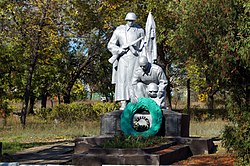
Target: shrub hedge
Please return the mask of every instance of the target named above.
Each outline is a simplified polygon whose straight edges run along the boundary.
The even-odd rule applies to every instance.
[[[118,105],[119,104],[106,102],[107,103],[98,102],[92,103],[88,103],[72,102],[74,103],[66,104],[61,104],[51,108],[47,108],[39,109],[36,113],[37,116],[45,120],[55,120],[55,119],[61,122],[68,122],[84,120],[97,120],[102,114],[113,111],[119,108]]]

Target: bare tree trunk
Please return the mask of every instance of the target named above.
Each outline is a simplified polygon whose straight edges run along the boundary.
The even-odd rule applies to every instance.
[[[170,82],[168,79],[168,84],[166,88],[166,101],[167,99],[166,106],[167,108],[172,109],[172,102],[171,91],[171,87]]]
[[[64,102],[64,103],[68,103],[66,104],[70,103],[71,94],[70,96],[70,94],[74,84],[79,77],[84,68],[91,63],[91,61],[95,58],[93,57],[97,55],[94,53],[95,54],[91,56],[86,59],[85,60],[80,66],[78,70],[76,72],[72,73],[71,78],[71,79],[68,84],[66,88],[66,90],[63,96]]]
[[[250,95],[249,96],[250,92],[249,84],[247,81],[246,87],[246,91],[245,89],[246,93],[246,103],[247,111],[249,111]]]
[[[208,99],[207,102],[208,108],[209,110],[213,110],[214,108],[214,94],[213,93],[209,93],[208,95]]]
[[[36,99],[33,93],[31,93],[30,100],[30,104],[28,113],[31,114],[35,114],[34,111],[35,99]]]
[[[188,79],[187,82],[187,110],[189,117],[191,113],[190,110],[190,79]]]
[[[61,102],[61,95],[59,90],[57,90],[58,103],[60,106]]]
[[[208,95],[207,106],[208,104],[208,109],[213,110],[214,108],[214,95],[219,91],[218,87],[217,89],[209,91]]]
[[[65,103],[69,104],[70,103],[70,99],[71,95],[70,94],[73,87],[75,81],[71,80],[69,84],[68,82],[68,85],[66,89],[66,93],[65,91],[63,98],[64,100],[64,104]]]
[[[42,94],[41,104],[41,108],[46,108],[47,104],[47,100],[48,94],[49,93],[45,92]]]
[[[22,126],[25,127],[26,123],[26,119],[28,106],[30,97],[31,88],[32,78],[36,62],[37,56],[36,54],[33,59],[31,61],[30,65],[29,72],[27,80],[27,84],[25,90],[24,97],[24,101],[22,110],[20,119],[21,121]]]
[[[47,8],[46,6],[42,12],[42,15],[39,24],[39,28],[36,32],[34,36],[34,42],[32,46],[31,45],[32,50],[31,55],[31,59],[28,72],[27,82],[24,95],[24,101],[22,110],[20,119],[23,127],[24,128],[26,124],[26,120],[28,105],[30,98],[31,89],[33,73],[34,73],[35,67],[38,57],[39,43],[40,45],[41,32],[44,26],[44,24],[48,7],[50,0],[47,0],[46,4]]]

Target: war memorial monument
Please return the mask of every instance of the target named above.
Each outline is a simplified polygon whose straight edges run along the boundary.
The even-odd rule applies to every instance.
[[[103,115],[101,116],[100,136],[94,137],[83,137],[75,139],[75,147],[72,161],[74,165],[126,165],[131,164],[136,165],[168,165],[196,154],[213,153],[215,149],[213,142],[211,138],[189,137],[189,125],[190,119],[189,115],[175,112],[166,106],[166,87],[168,83],[166,76],[162,68],[157,65],[156,26],[152,14],[149,13],[146,23],[145,30],[134,23],[137,18],[136,13],[130,12],[125,16],[126,24],[118,26],[114,31],[107,47],[111,54],[109,61],[113,66],[111,83],[115,85],[115,101],[120,103],[120,109]],[[167,143],[146,148],[129,148],[125,149],[113,148],[101,148],[101,144],[108,140],[120,135],[149,137],[160,136],[166,138]]]

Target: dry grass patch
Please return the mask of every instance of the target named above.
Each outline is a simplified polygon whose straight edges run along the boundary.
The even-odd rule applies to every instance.
[[[222,130],[224,129],[225,125],[229,124],[229,122],[225,120],[219,119],[215,119],[213,120],[199,121],[191,120],[190,125],[190,135],[193,136],[197,136],[214,137],[220,137],[221,135]]]

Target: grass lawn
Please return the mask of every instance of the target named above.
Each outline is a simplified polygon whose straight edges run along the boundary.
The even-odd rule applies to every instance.
[[[100,121],[91,121],[73,122],[69,124],[59,123],[54,121],[46,122],[48,121],[43,121],[34,116],[27,116],[27,122],[26,127],[27,128],[23,129],[20,124],[19,117],[17,116],[11,116],[7,119],[7,123],[4,127],[0,128],[0,142],[3,142],[3,153],[11,154],[22,150],[26,148],[47,144],[54,142],[73,140],[77,137],[84,136],[92,136],[99,135],[100,131]],[[190,136],[200,136],[219,137],[223,128],[228,122],[218,119],[216,120],[207,121],[203,122],[198,122],[191,119],[190,128]]]
[[[190,136],[196,136],[213,137],[220,137],[222,133],[221,133],[225,126],[225,125],[229,124],[229,122],[225,120],[219,119],[213,119],[215,120],[199,121],[191,120],[190,125]]]
[[[77,122],[69,124],[54,122],[55,121],[50,122],[42,121],[37,118],[38,117],[32,116],[28,116],[27,119],[26,129],[22,129],[18,116],[11,116],[7,118],[7,123],[3,128],[1,125],[0,132],[0,142],[3,142],[3,154],[6,153],[11,154],[22,150],[26,148],[42,145],[49,144],[55,142],[71,140],[75,140],[73,139],[80,136],[91,136],[98,135],[100,130],[99,127],[100,123],[96,121],[88,122]]]

